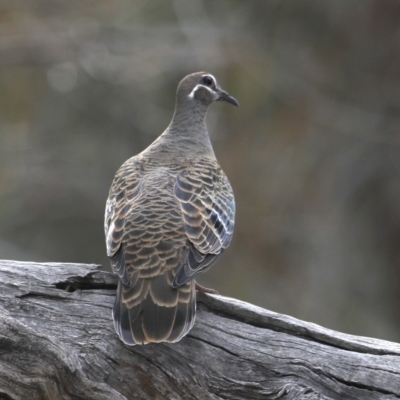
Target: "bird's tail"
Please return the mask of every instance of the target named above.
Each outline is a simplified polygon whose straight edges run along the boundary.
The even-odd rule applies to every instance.
[[[119,281],[113,312],[113,316],[115,329],[122,341],[128,345],[145,344],[155,342],[177,342],[189,332],[195,322],[196,305],[195,280],[189,281],[177,288],[172,288],[173,276],[171,270],[161,275],[151,278],[138,278],[134,285],[130,287],[125,285]]]

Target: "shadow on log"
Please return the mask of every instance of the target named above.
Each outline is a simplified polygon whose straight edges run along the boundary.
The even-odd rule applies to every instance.
[[[111,315],[116,286],[116,277],[109,273],[99,271],[96,265],[0,261],[0,399],[185,399],[341,399],[400,399],[400,344],[343,334],[225,297],[198,293],[198,312],[195,326],[185,338],[176,344],[152,344],[144,346],[125,347],[114,332]]]

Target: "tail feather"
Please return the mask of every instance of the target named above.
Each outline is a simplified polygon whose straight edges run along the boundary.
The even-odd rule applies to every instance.
[[[188,333],[194,324],[196,308],[195,281],[192,280],[177,288],[171,287],[171,278],[167,274],[154,278],[144,278],[149,282],[140,282],[144,279],[139,278],[135,286],[130,288],[119,282],[113,312],[113,316],[115,329],[122,341],[128,345],[143,344],[155,342],[177,342]],[[140,301],[133,302],[130,293],[137,293],[137,285],[149,288],[143,296],[139,296]]]
[[[183,337],[188,333],[193,326],[195,319],[196,307],[195,284],[194,279],[186,285],[179,289],[179,298],[176,309],[175,321],[170,334],[168,341],[173,342],[179,341]]]
[[[134,345],[135,343],[132,336],[129,323],[129,315],[128,308],[120,301],[121,297],[121,293],[123,284],[120,281],[118,284],[115,302],[114,301],[113,315],[114,327],[116,332],[122,341],[128,345]]]

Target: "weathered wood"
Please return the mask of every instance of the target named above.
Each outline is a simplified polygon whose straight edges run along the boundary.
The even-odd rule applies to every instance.
[[[99,271],[95,265],[45,263],[47,264],[0,261],[0,399],[258,399],[400,399],[400,345],[379,340],[348,335],[337,332],[229,298],[199,293],[197,321],[193,330],[180,343],[125,347],[118,339],[112,326],[111,313],[117,279],[111,274]]]

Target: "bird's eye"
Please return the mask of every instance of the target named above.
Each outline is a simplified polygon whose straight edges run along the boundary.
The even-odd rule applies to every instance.
[[[209,76],[204,76],[203,79],[203,83],[208,86],[213,86],[214,84],[214,80]]]

